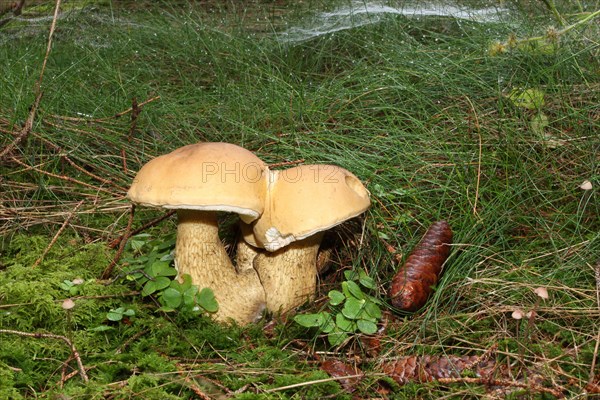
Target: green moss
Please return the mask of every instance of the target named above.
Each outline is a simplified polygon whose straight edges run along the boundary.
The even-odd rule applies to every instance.
[[[3,362],[0,362],[0,398],[5,399],[10,399],[19,400],[23,398],[15,386],[15,373],[18,373],[14,366],[7,364]]]

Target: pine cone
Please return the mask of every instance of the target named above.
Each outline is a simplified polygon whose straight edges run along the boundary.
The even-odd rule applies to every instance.
[[[442,267],[449,255],[452,238],[452,231],[447,221],[436,221],[428,230],[421,241],[409,256],[405,263],[393,277],[390,292],[392,305],[403,311],[416,311],[426,303],[432,291],[432,286],[437,284]]]

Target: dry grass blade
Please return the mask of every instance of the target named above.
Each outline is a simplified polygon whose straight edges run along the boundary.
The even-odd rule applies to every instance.
[[[68,215],[63,223],[41,255],[34,263],[31,268],[34,268],[39,265],[52,247],[56,242],[58,238],[67,226],[77,211],[81,206],[85,202],[82,199],[73,209]]]
[[[84,198],[86,204],[91,205],[78,213],[121,214],[129,206],[122,202],[132,177],[126,166],[127,162],[125,157],[128,153],[133,164],[140,165],[142,158],[139,150],[146,149],[149,138],[133,138],[131,142],[113,140],[112,138],[122,136],[118,132],[128,131],[130,122],[113,118],[90,121],[78,118],[58,118],[59,124],[46,119],[42,122],[52,130],[30,133],[30,144],[34,144],[43,150],[38,154],[25,156],[11,151],[5,167],[9,168],[0,181],[2,188],[2,202],[0,206],[0,233],[6,233],[18,229],[27,229],[37,225],[63,223],[56,220],[64,215],[63,207],[71,208]],[[113,227],[100,228],[85,226],[80,228],[86,231],[108,234],[113,231]],[[8,120],[0,118],[0,131],[13,134]],[[74,148],[68,136],[63,136],[65,131],[71,132],[79,138],[78,149]],[[60,203],[38,195],[41,189],[61,198]],[[155,97],[139,104],[138,107],[150,103],[159,97]],[[40,175],[45,176],[44,185],[40,187]],[[126,110],[118,114],[126,115]],[[27,177],[28,182],[22,178]]]
[[[131,229],[135,213],[135,205],[131,204],[129,216],[126,228],[122,238],[119,243],[119,247],[112,261],[106,268],[102,274],[100,279],[109,279],[115,266],[117,265],[124,250],[127,240],[131,233]]]
[[[294,384],[264,390],[264,393],[271,393],[288,390],[290,389],[294,389],[306,386],[335,381],[355,379],[359,379],[364,377],[364,374],[360,373],[362,374],[357,374],[328,378],[315,380]]]

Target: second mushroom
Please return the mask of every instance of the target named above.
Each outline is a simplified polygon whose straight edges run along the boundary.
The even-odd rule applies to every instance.
[[[317,269],[316,262],[323,232],[339,224],[364,212],[370,205],[369,193],[357,177],[343,168],[332,165],[303,165],[289,169],[270,171],[267,199],[264,211],[260,218],[249,224],[242,223],[242,231],[245,242],[238,244],[238,264],[246,263],[253,253],[252,247],[266,249],[266,252],[254,250],[253,266],[257,273],[265,290],[267,309],[277,313],[285,313],[311,299],[316,291]]]

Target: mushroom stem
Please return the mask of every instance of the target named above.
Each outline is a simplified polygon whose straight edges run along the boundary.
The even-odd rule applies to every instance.
[[[287,246],[274,252],[260,252],[254,259],[254,267],[258,273],[266,294],[267,310],[284,314],[314,297],[316,290],[317,268],[316,264],[317,256],[323,233],[318,233],[305,239],[293,242]]]
[[[253,262],[257,255],[259,254],[260,250],[254,247],[249,244],[242,238],[238,240],[236,251],[236,264],[235,266],[238,273],[243,273],[243,272],[251,269],[255,271],[254,269]]]
[[[175,263],[180,277],[185,274],[190,274],[192,282],[200,288],[208,287],[212,289],[219,306],[215,319],[225,321],[231,318],[240,324],[252,322],[259,319],[265,307],[265,293],[255,269],[246,269],[237,273],[219,238],[216,212],[181,209],[177,211],[178,217],[178,225],[175,256]]]

